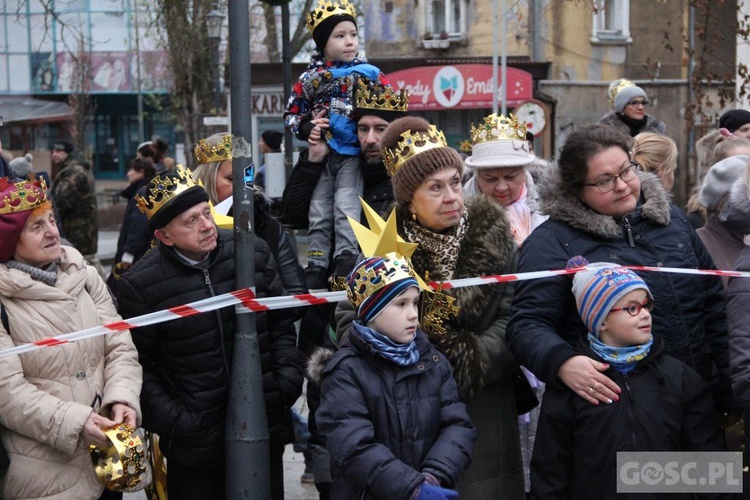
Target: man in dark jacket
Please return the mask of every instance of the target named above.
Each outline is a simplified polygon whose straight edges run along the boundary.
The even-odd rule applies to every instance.
[[[224,433],[235,327],[235,312],[233,308],[224,309],[136,329],[133,335],[145,375],[141,398],[144,428],[160,435],[161,448],[169,463],[168,492],[171,499],[192,498],[221,499],[225,497]],[[217,229],[210,211],[206,190],[194,183],[190,172],[180,166],[175,173],[159,175],[153,179],[145,196],[136,196],[138,206],[149,218],[149,227],[158,241],[158,246],[138,260],[120,280],[122,315],[127,318],[181,305],[236,290],[233,233]],[[289,441],[290,424],[288,407],[299,397],[302,385],[301,356],[296,347],[296,334],[288,314],[283,311],[257,313],[256,320],[263,384],[270,435],[272,496],[283,499],[283,443]],[[255,269],[256,295],[261,297],[284,294],[269,247],[261,239],[255,239]],[[159,186],[168,188],[157,196]]]
[[[97,206],[95,188],[95,181],[89,163],[75,155],[73,143],[68,140],[62,139],[53,143],[51,156],[53,165],[53,180],[49,190],[62,225],[64,236],[84,257],[89,264],[95,267],[102,273],[101,265],[96,257],[98,246]]]

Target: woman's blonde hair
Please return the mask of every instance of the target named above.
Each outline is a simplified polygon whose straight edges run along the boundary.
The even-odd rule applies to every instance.
[[[209,196],[210,201],[215,205],[219,203],[216,185],[216,178],[222,161],[213,161],[215,162],[204,163],[196,166],[193,170],[193,176],[196,182],[201,181]],[[230,134],[227,132],[220,132],[210,136],[204,140],[209,148],[222,144],[225,137]]]
[[[633,158],[641,167],[645,172],[654,172],[658,177],[676,170],[678,151],[675,141],[666,136],[654,133],[647,132],[636,135],[634,139],[634,149]]]
[[[213,205],[217,205],[219,203],[216,185],[217,184],[216,179],[221,162],[217,161],[199,165],[193,169],[193,177],[196,182],[201,181],[209,197],[209,199]]]

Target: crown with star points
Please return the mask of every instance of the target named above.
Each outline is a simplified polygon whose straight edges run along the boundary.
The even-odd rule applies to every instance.
[[[199,165],[214,162],[221,162],[232,159],[233,139],[231,133],[223,136],[219,142],[213,145],[209,144],[206,139],[200,139],[194,150],[194,155],[196,162],[196,166]]]
[[[419,154],[432,149],[448,147],[447,141],[443,133],[434,125],[429,125],[428,130],[423,132],[407,130],[400,135],[395,148],[383,148],[383,162],[389,175],[391,177],[410,159]]]
[[[306,15],[306,24],[310,34],[313,34],[316,28],[324,21],[330,17],[340,15],[348,15],[356,19],[356,11],[353,5],[347,0],[339,0],[335,1],[327,0],[319,0],[318,6]]]
[[[476,126],[472,123],[471,130],[471,139],[474,146],[481,143],[486,142],[502,140],[513,140],[526,141],[526,136],[527,126],[525,122],[519,122],[517,118],[511,113],[507,116],[494,114],[485,117],[481,123]]]
[[[409,102],[409,93],[406,89],[402,89],[397,92],[390,86],[386,86],[381,84],[372,82],[368,83],[365,79],[361,78],[358,81],[358,87],[356,93],[356,107],[359,109],[365,109],[406,113]]]
[[[190,171],[182,165],[177,165],[175,173],[175,176],[158,175],[149,183],[146,196],[136,195],[135,197],[137,208],[146,215],[149,220],[167,203],[192,187],[199,186],[195,181]]]
[[[31,210],[43,205],[49,201],[47,197],[47,188],[45,180],[42,178],[32,180],[28,179],[20,182],[12,182],[5,176],[0,179],[0,214],[8,214],[21,212]]]

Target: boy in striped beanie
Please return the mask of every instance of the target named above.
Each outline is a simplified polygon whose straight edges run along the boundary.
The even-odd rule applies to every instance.
[[[544,395],[531,464],[531,498],[615,498],[623,469],[617,463],[618,452],[665,452],[726,451],[726,446],[708,386],[698,373],[684,363],[663,353],[661,338],[651,336],[651,311],[655,303],[646,283],[634,272],[612,263],[589,263],[578,256],[567,263],[569,268],[586,267],[575,274],[572,289],[580,316],[588,329],[587,342],[580,342],[578,348],[584,355],[608,365],[604,374],[622,389],[619,400],[605,404],[593,404],[561,383],[549,383]],[[601,382],[597,382],[588,390],[591,394]]]

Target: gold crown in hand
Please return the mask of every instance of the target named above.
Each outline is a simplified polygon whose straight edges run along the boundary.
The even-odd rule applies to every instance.
[[[195,147],[194,150],[194,155],[197,165],[214,162],[221,162],[232,159],[233,138],[231,134],[227,134],[221,138],[219,143],[212,145],[209,144],[206,139],[201,139]]]
[[[7,214],[21,212],[33,209],[47,202],[47,188],[46,183],[43,178],[12,183],[6,176],[0,179],[0,214]]]
[[[448,147],[446,139],[442,131],[438,130],[434,125],[429,125],[428,130],[423,132],[418,131],[414,132],[408,130],[402,133],[397,143],[395,148],[383,148],[383,161],[389,175],[392,176],[410,159],[419,154],[432,149],[439,148]]]
[[[135,430],[127,424],[120,423],[102,430],[110,441],[109,445],[98,449],[92,445],[90,451],[96,474],[100,481],[111,491],[133,491],[141,483],[149,484],[151,477],[151,472],[148,461],[147,444],[142,429]]]
[[[356,19],[356,11],[353,5],[347,0],[340,0],[336,1],[326,0],[319,0],[317,7],[307,14],[307,28],[312,35],[316,28],[325,20],[332,16],[341,15],[348,15]]]
[[[190,171],[181,165],[177,165],[175,175],[158,175],[150,181],[145,197],[138,195],[135,196],[137,208],[146,215],[149,220],[167,203],[192,187],[197,186]]]
[[[474,146],[480,143],[501,140],[516,140],[525,141],[526,137],[527,125],[523,122],[519,122],[511,112],[507,118],[503,115],[498,115],[494,113],[484,118],[478,126],[471,125],[471,139]]]
[[[390,86],[385,86],[381,84],[367,81],[361,77],[358,81],[358,87],[356,93],[356,107],[359,109],[364,109],[399,112],[406,113],[409,102],[409,94],[406,89],[402,89],[397,92]]]

